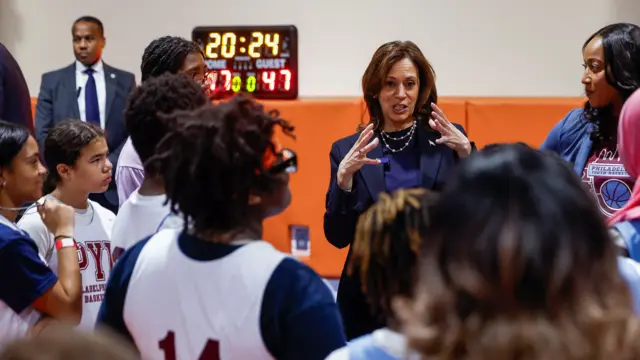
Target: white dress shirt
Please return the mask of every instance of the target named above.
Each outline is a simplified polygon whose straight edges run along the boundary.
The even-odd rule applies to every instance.
[[[106,87],[104,67],[101,59],[92,66],[94,71],[93,75],[95,80],[97,93],[100,116],[100,125],[103,130],[105,128],[106,116]],[[77,98],[79,111],[81,120],[86,121],[85,89],[88,79],[88,75],[84,71],[88,68],[77,60],[76,62],[76,84],[80,91]]]

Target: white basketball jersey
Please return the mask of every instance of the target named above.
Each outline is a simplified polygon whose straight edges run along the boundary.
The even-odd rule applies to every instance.
[[[144,359],[272,359],[263,341],[260,330],[260,315],[264,290],[274,270],[286,256],[265,241],[252,241],[221,258],[209,261],[197,261],[185,256],[178,247],[179,230],[168,229],[161,231],[152,237],[141,251],[133,270],[127,292],[123,314],[124,321]]]
[[[136,189],[120,208],[113,227],[112,245],[115,250],[116,247],[127,250],[137,242],[153,234],[162,229],[168,228],[179,229],[183,229],[183,220],[177,215],[171,213],[170,204],[165,204],[167,195],[160,195],[150,196],[140,195]]]
[[[89,200],[90,207],[85,211],[76,210],[75,219],[74,236],[77,243],[78,259],[82,275],[83,293],[83,314],[79,327],[86,329],[93,329],[95,324],[106,287],[107,281],[112,267],[111,246],[110,238],[115,216],[112,212],[93,201]],[[54,235],[49,232],[36,211],[32,208],[27,211],[18,223],[19,227],[26,231],[36,243],[40,253],[47,262],[52,270],[57,274],[58,270],[58,263]]]

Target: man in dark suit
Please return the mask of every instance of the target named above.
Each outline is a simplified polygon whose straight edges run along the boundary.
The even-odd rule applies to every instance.
[[[110,152],[109,158],[115,170],[120,152],[127,138],[124,120],[124,111],[128,96],[135,86],[135,78],[133,74],[107,65],[100,59],[106,42],[102,22],[95,17],[85,16],[75,21],[72,27],[73,47],[76,60],[74,64],[61,69],[50,72],[43,75],[36,110],[35,122],[37,139],[42,150],[48,131],[59,122],[72,118],[95,123],[106,131],[108,148]],[[118,198],[115,182],[112,181],[108,190],[103,194],[92,194],[90,198],[116,213],[118,208]]]
[[[23,125],[30,129],[33,135],[34,130],[30,96],[28,87],[22,72],[17,62],[5,46],[0,42],[0,119],[14,123]]]

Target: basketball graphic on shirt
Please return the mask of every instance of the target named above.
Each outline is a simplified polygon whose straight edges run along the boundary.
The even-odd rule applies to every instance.
[[[631,193],[635,180],[628,175],[620,159],[617,151],[611,151],[606,148],[594,153],[588,160],[584,169],[583,174],[582,181],[587,184],[591,193],[595,196],[599,208],[604,215],[608,217],[612,215],[629,201]]]
[[[631,195],[631,190],[628,185],[624,182],[620,180],[616,179],[606,180],[600,187],[600,192],[602,199],[606,205],[610,208],[615,209],[619,209],[623,207],[628,201]]]

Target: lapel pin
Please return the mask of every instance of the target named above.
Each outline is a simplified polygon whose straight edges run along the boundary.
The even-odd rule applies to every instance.
[[[114,79],[116,78],[116,75],[113,73],[111,73],[110,76],[113,80]]]
[[[431,140],[429,140],[429,144],[432,146],[436,146],[436,144]]]

